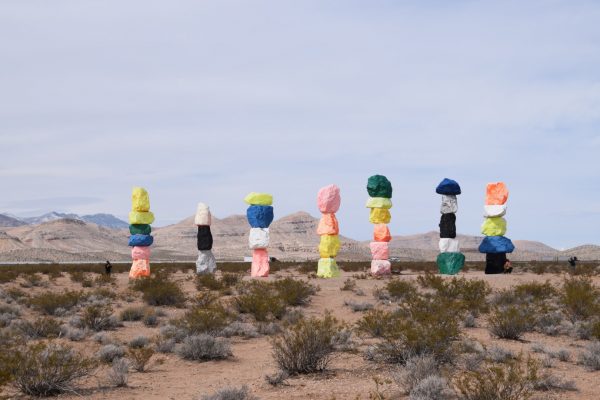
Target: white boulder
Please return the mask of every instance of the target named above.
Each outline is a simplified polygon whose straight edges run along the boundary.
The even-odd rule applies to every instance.
[[[457,198],[456,195],[442,195],[442,201],[441,208],[440,212],[443,214],[456,213],[458,210]]]
[[[210,226],[211,224],[211,215],[209,207],[206,204],[202,203],[198,203],[197,209],[194,221],[195,225],[206,225]]]
[[[460,252],[460,249],[459,240],[451,238],[441,238],[439,242],[439,249],[441,253],[456,253]]]
[[[268,248],[270,239],[269,234],[269,228],[251,228],[249,236],[249,249],[257,249]]]

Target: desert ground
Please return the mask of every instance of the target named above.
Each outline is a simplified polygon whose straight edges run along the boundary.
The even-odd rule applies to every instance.
[[[113,280],[104,280],[98,272],[77,272],[77,268],[52,266],[60,271],[37,273],[33,270],[17,275],[5,270],[0,285],[1,338],[11,337],[19,343],[0,343],[5,352],[17,351],[35,343],[60,343],[74,348],[80,356],[95,364],[88,374],[73,382],[59,397],[65,399],[202,399],[224,388],[247,386],[249,395],[231,398],[290,399],[409,399],[409,393],[403,379],[408,372],[401,359],[393,362],[369,355],[374,346],[384,339],[359,328],[360,322],[376,310],[392,312],[410,300],[393,292],[390,282],[411,282],[421,296],[435,296],[436,275],[404,268],[390,277],[376,278],[370,276],[361,268],[343,272],[341,278],[317,279],[310,271],[310,262],[298,267],[282,268],[263,281],[274,283],[288,277],[315,286],[315,293],[304,296],[303,305],[290,305],[279,315],[258,316],[238,305],[236,298],[247,292],[251,281],[243,266],[239,272],[218,272],[215,280],[208,279],[199,283],[192,268],[161,268],[164,278],[182,289],[185,299],[179,306],[149,306],[144,290],[135,290],[122,268],[112,274]],[[479,305],[488,304],[490,308],[473,314],[466,306],[459,312],[460,334],[448,340],[450,348],[436,370],[455,393],[446,398],[473,399],[481,398],[460,393],[456,385],[460,377],[474,371],[485,377],[493,367],[503,371],[511,365],[525,365],[528,358],[534,361],[545,381],[527,386],[532,391],[501,399],[527,399],[530,394],[536,399],[575,399],[590,400],[599,398],[600,352],[594,353],[596,309],[587,314],[580,306],[598,307],[598,298],[582,293],[571,294],[571,301],[564,300],[563,287],[568,280],[600,286],[600,280],[593,265],[576,276],[556,268],[554,273],[535,273],[517,268],[511,275],[484,275],[482,271],[472,270],[441,278],[443,283],[482,281],[490,290]],[[331,360],[323,371],[293,374],[284,379],[275,379],[280,367],[274,358],[273,341],[294,327],[300,319],[321,318],[329,311],[343,326],[336,328],[346,333],[331,352]],[[182,328],[182,317],[193,308],[212,309],[216,303],[227,312],[226,323],[204,331],[230,345],[230,355],[222,359],[193,361],[185,359],[181,348],[190,332]],[[525,287],[516,303],[517,308],[525,309],[538,301],[542,308],[530,308],[532,321],[516,339],[502,339],[491,333],[489,318],[512,301],[517,287]],[[110,357],[105,355],[116,347],[124,359],[132,358],[129,348],[151,349],[143,372],[138,372],[130,361],[124,373],[126,384],[119,386]],[[76,304],[65,310],[44,309],[44,304],[32,300],[47,292],[64,294],[70,291],[85,293]],[[86,326],[81,320],[94,305],[104,308],[112,318],[104,324]],[[12,381],[3,386],[1,394],[9,398],[30,398]],[[52,319],[61,329],[34,329],[22,321],[33,321]],[[553,322],[540,322],[543,313],[554,316]],[[437,293],[436,301],[451,300]],[[276,382],[267,383],[266,374]],[[546,293],[553,286],[557,293]],[[202,319],[201,326],[211,325]]]

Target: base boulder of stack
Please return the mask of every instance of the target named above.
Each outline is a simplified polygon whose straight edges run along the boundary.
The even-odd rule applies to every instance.
[[[321,278],[330,278],[339,277],[341,274],[340,270],[334,258],[321,258],[318,263],[317,276]]]
[[[217,266],[215,258],[211,250],[199,250],[198,254],[198,258],[196,262],[196,272],[199,274],[211,274],[215,272]]]
[[[150,277],[150,267],[148,259],[134,259],[129,273],[129,278],[134,279],[144,277]]]
[[[487,253],[486,256],[486,263],[485,274],[500,274],[504,273],[504,266],[507,260],[506,253]]]
[[[372,260],[371,265],[371,274],[377,276],[383,275],[387,275],[391,274],[391,264],[389,260]]]
[[[268,253],[266,249],[254,249],[253,252],[252,262],[251,269],[251,277],[268,277],[269,271],[269,258]]]
[[[436,261],[441,274],[446,274],[453,275],[458,273],[463,267],[465,262],[465,258],[464,254],[457,252],[446,252],[439,254]]]

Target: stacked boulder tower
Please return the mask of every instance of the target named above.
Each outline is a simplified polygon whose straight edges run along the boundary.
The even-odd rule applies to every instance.
[[[479,247],[479,252],[486,254],[486,263],[485,274],[496,274],[503,273],[507,259],[506,254],[513,252],[515,248],[511,240],[504,236],[506,232],[507,226],[506,220],[503,218],[507,211],[506,204],[509,192],[506,186],[503,182],[496,182],[487,184],[486,193],[486,199],[484,209],[484,214],[485,220],[482,226],[481,231],[485,237]]]
[[[458,210],[457,196],[461,194],[461,189],[458,183],[452,179],[444,178],[436,188],[436,193],[442,195],[442,202],[440,210],[441,216],[439,225],[440,231],[439,249],[440,253],[436,260],[440,274],[446,274],[453,275],[459,272],[464,265],[465,257],[460,251],[460,245],[459,241],[456,237],[456,214]]]
[[[389,260],[389,244],[391,237],[388,225],[391,220],[391,215],[390,210],[392,206],[392,186],[390,181],[384,175],[374,175],[368,178],[367,187],[367,191],[370,196],[365,206],[370,209],[369,221],[374,225],[374,231],[373,240],[370,244],[370,248],[372,256],[371,269],[371,274],[376,276],[387,275],[391,274],[391,264]]]
[[[197,227],[197,240],[198,258],[196,262],[196,272],[199,274],[211,274],[215,272],[216,268],[216,260],[212,252],[213,243],[213,239],[210,226],[211,226],[211,215],[209,207],[203,203],[199,203],[197,209],[194,220],[194,223]]]
[[[317,196],[317,204],[322,215],[317,228],[317,233],[320,237],[320,241],[319,248],[320,258],[318,262],[317,276],[323,278],[340,277],[340,271],[335,259],[340,248],[339,229],[339,225],[335,214],[339,209],[341,203],[340,188],[333,184],[324,187],[319,190]]]
[[[268,277],[269,271],[269,257],[267,249],[270,240],[269,233],[269,227],[274,218],[274,214],[272,205],[273,201],[272,195],[265,193],[260,193],[252,192],[243,199],[249,206],[246,213],[248,221],[251,227],[249,237],[249,248],[253,250],[251,272],[251,277]]]
[[[130,270],[129,277],[131,279],[150,276],[150,247],[153,242],[153,236],[151,236],[151,225],[154,221],[154,216],[150,209],[150,204],[148,192],[144,188],[138,187],[134,187],[132,191],[132,209],[129,215],[129,225],[130,235],[128,245],[132,248],[131,253],[133,262]]]

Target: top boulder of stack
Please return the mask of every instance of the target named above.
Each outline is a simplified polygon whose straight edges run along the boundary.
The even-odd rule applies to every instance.
[[[502,205],[506,203],[508,198],[509,193],[506,185],[502,182],[497,182],[493,183],[488,183],[486,190],[486,205]]]
[[[202,226],[210,226],[211,224],[211,213],[209,208],[206,204],[202,203],[198,203],[197,209],[194,220],[195,225]]]
[[[341,202],[340,190],[338,186],[332,184],[322,188],[318,191],[317,198],[317,204],[320,212],[325,213],[335,213],[339,210]]]
[[[132,210],[140,212],[146,212],[150,210],[150,204],[148,192],[144,188],[138,187],[134,187],[132,191]]]
[[[368,178],[367,189],[369,196],[373,197],[392,198],[392,187],[391,183],[385,176],[379,175],[374,175]]]
[[[458,183],[453,180],[448,178],[444,178],[439,184],[436,189],[436,193],[443,195],[461,195],[461,189]]]
[[[269,206],[273,204],[273,198],[272,194],[264,193],[250,192],[244,199],[245,202],[250,205],[256,205]]]

